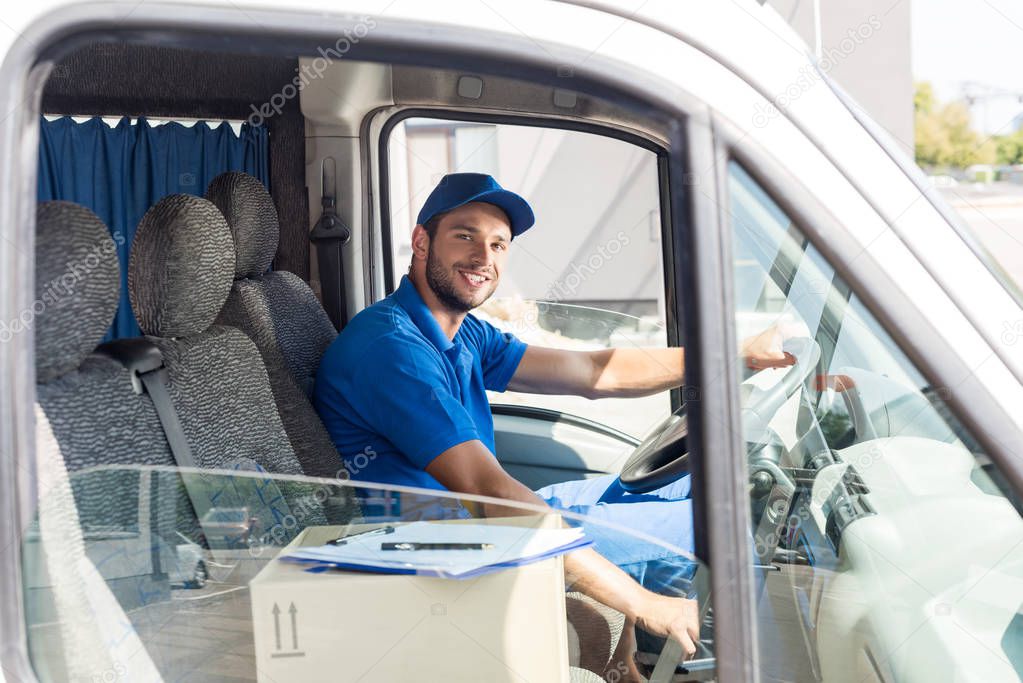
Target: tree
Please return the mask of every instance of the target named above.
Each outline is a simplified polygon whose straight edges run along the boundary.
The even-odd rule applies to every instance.
[[[1023,129],[1010,134],[996,138],[997,156],[998,164],[1014,165],[1023,163]]]
[[[943,148],[944,142],[941,128],[936,118],[933,114],[935,99],[932,85],[928,82],[918,82],[915,87],[914,100],[915,157],[917,164],[923,167],[935,167],[941,164],[941,160],[945,156]]]
[[[914,98],[914,111],[927,115],[933,112],[935,104],[935,96],[933,91],[933,87],[930,83],[926,82],[918,82],[915,87]]]
[[[936,97],[929,82],[916,83],[914,98],[915,154],[918,165],[931,168],[940,167],[964,168],[974,164],[992,164],[999,158],[998,146],[993,139],[981,137],[971,126],[969,109],[961,101],[942,105]]]

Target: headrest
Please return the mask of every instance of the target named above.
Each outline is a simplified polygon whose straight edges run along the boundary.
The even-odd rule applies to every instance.
[[[116,246],[105,224],[89,208],[66,201],[49,201],[38,204],[35,258],[35,302],[16,323],[35,329],[37,382],[45,383],[78,367],[84,358],[94,350],[112,323],[119,302],[120,274]]]
[[[176,194],[164,197],[146,212],[137,229],[131,249],[128,273],[129,297],[138,323],[144,334],[160,337],[185,337],[205,331],[214,321],[226,301],[233,281],[234,247],[229,227],[220,210],[209,201],[192,195]]]
[[[279,239],[279,220],[272,198],[260,181],[251,175],[241,172],[225,172],[215,177],[207,189],[206,198],[211,201],[221,210],[233,234],[236,252],[235,279],[261,275],[267,271],[277,251]]]

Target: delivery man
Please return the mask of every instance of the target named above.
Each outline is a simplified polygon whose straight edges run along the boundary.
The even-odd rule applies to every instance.
[[[486,390],[578,395],[586,397],[640,397],[682,386],[685,354],[682,348],[618,349],[575,351],[531,346],[477,318],[469,312],[486,301],[498,286],[513,240],[535,223],[528,202],[483,173],[457,173],[445,176],[425,201],[412,234],[412,264],[394,293],[357,314],[324,354],[316,380],[314,403],[354,479],[482,495],[503,500],[558,507],[604,518],[644,524],[642,530],[692,552],[692,518],[688,476],[658,492],[633,497],[616,488],[615,477],[564,483],[536,494],[504,471],[495,456],[494,431]],[[666,551],[634,553],[634,547],[596,531],[595,547],[576,551],[565,556],[566,579],[573,588],[623,613],[630,624],[656,636],[676,638],[690,656],[699,637],[697,605],[686,593],[696,565],[693,560]],[[789,364],[792,358],[781,352],[781,337],[773,328],[745,343],[745,356],[763,366]],[[495,504],[484,506],[487,516],[525,513]]]

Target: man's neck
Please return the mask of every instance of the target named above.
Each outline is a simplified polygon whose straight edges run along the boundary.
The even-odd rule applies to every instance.
[[[453,339],[465,317],[465,312],[453,311],[441,302],[425,280],[425,277],[420,275],[418,270],[410,275],[410,279],[420,296],[448,339]]]

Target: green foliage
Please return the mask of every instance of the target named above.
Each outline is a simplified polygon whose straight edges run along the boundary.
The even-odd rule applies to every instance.
[[[935,104],[935,96],[933,90],[933,86],[928,82],[917,82],[914,94],[914,111],[928,115],[933,112]]]
[[[1000,159],[999,146],[994,139],[983,137],[972,129],[969,110],[961,101],[943,104],[936,99],[930,82],[916,83],[914,98],[915,152],[917,164],[931,168],[953,167],[962,169],[975,164],[993,164]]]
[[[998,164],[1014,165],[1023,163],[1023,129],[1010,134],[1002,136],[996,138],[997,154]]]

